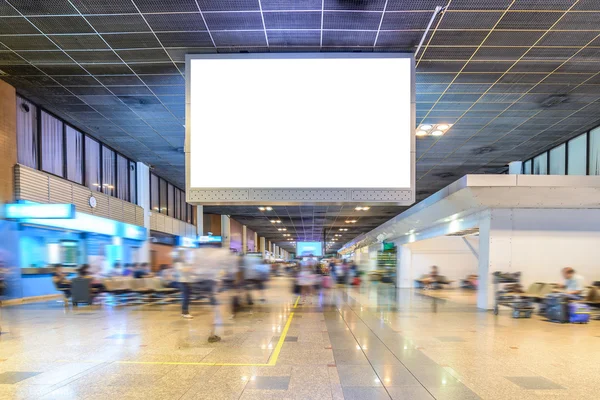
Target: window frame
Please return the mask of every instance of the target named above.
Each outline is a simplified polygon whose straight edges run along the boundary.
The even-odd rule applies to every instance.
[[[117,195],[118,177],[116,176],[117,156],[119,155],[127,160],[129,169],[129,163],[137,164],[135,160],[119,152],[109,145],[74,125],[52,112],[32,101],[21,93],[17,91],[17,96],[35,106],[36,119],[36,130],[33,134],[36,140],[36,161],[37,165],[35,169],[54,176],[61,178],[78,185],[84,186],[93,191],[88,185],[89,183],[86,174],[86,164],[87,160],[86,153],[86,138],[93,140],[99,144],[99,152],[100,188],[99,192],[103,193],[102,187],[103,181],[103,154],[102,150],[103,146],[112,151],[115,155],[115,178],[114,195],[107,195],[118,198]],[[56,119],[62,123],[62,172],[62,176],[46,171],[42,167],[42,151],[43,147],[41,142],[42,136],[42,123],[41,119],[42,113],[43,112]],[[71,180],[67,178],[67,150],[66,135],[67,127],[82,133],[82,165],[80,166],[82,173],[82,183]],[[135,196],[131,196],[131,177],[128,173],[127,180],[130,193],[127,201],[134,204],[137,204],[137,172],[135,177],[136,191]]]

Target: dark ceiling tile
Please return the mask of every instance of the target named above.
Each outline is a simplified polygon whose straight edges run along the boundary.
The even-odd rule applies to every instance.
[[[126,62],[170,62],[171,60],[168,54],[162,49],[143,49],[141,50],[121,50],[117,51],[118,55]]]
[[[259,0],[198,0],[198,4],[203,12],[210,11],[243,11],[260,10]]]
[[[12,17],[8,18],[4,17],[0,17],[0,34],[39,34],[39,31],[29,22],[25,18],[19,17]],[[0,14],[4,16],[5,14]]]
[[[155,32],[166,31],[205,31],[206,27],[204,22],[200,13],[193,13],[189,14],[150,14],[144,15],[147,21]]]
[[[138,14],[139,15],[110,15],[88,16],[87,19],[98,33],[125,32],[149,32],[150,29],[142,16]]]
[[[68,51],[69,56],[79,63],[120,63],[121,59],[119,57],[114,51],[110,50],[91,50],[89,51]]]
[[[168,48],[175,47],[214,47],[209,32],[180,32],[178,33],[157,33],[157,36],[163,45],[163,46]]]
[[[86,70],[90,72],[91,74],[96,75],[123,75],[132,74],[131,70],[126,64],[122,63],[120,64],[89,64],[85,65]]]
[[[70,64],[75,63],[68,55],[58,49],[57,51],[28,51],[18,52],[19,55],[24,58],[28,61],[34,64],[45,63],[59,63]],[[23,63],[23,60],[20,61]]]
[[[133,75],[116,75],[114,76],[98,76],[98,80],[103,84],[107,86],[124,86],[141,85],[145,85],[137,76]]]
[[[133,13],[137,13],[136,8],[133,2],[120,0],[72,0],[73,3],[78,10],[83,14],[110,14]]]
[[[79,66],[75,64],[65,65],[56,65],[38,64],[36,66],[49,75],[89,75],[84,69]]]
[[[160,48],[161,46],[155,36],[151,33],[116,33],[112,34],[103,34],[102,36],[112,49],[130,49],[153,48]]]
[[[381,18],[381,13],[353,12],[325,12],[323,16],[323,29],[336,29],[359,30],[378,30]]]
[[[64,50],[80,50],[103,49],[107,49],[108,45],[104,41],[99,35],[94,34],[92,35],[52,35],[48,36]]]
[[[108,86],[111,92],[118,96],[129,96],[127,95],[136,96],[144,96],[152,95],[151,91],[145,86]]]
[[[260,12],[239,12],[241,13],[232,12],[222,13],[217,12],[213,13],[206,13],[204,17],[209,30],[231,30],[235,31],[240,30],[258,30],[263,29],[263,24],[261,14]]]
[[[213,39],[217,47],[238,46],[266,46],[265,32],[261,31],[248,31],[246,32],[214,32],[212,35]]]
[[[29,20],[45,34],[77,34],[92,33],[93,30],[83,17],[77,16],[50,16],[48,17],[30,17]]]
[[[52,42],[42,35],[32,35],[28,36],[0,36],[0,43],[12,50],[55,50],[58,48]]]
[[[261,0],[261,4],[263,11],[274,10],[321,10],[322,6],[322,0],[296,0],[292,2],[285,0]]]
[[[296,31],[278,30],[276,31],[268,31],[268,38],[270,46],[319,46],[321,39],[321,31]]]
[[[180,0],[174,1],[152,0],[133,0],[139,9],[143,13],[152,13],[175,12],[190,12],[199,11],[195,0]]]
[[[367,11],[371,10],[378,11],[383,11],[386,1],[384,0],[323,0],[323,6],[325,10],[362,10]]]
[[[360,32],[338,31],[323,31],[323,46],[373,46],[376,38],[376,32]]]
[[[25,15],[56,15],[77,14],[77,10],[70,4],[69,0],[36,1],[34,0],[10,0],[10,3],[21,13]]]
[[[264,18],[266,29],[321,29],[321,12],[264,12]]]

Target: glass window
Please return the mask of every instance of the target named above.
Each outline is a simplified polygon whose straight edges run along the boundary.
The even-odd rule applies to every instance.
[[[114,196],[115,192],[116,182],[115,159],[115,152],[105,146],[102,146],[102,160],[103,158],[102,167],[102,190],[105,194],[109,195]]]
[[[567,171],[568,175],[586,175],[587,171],[586,170],[587,161],[586,152],[587,144],[587,140],[586,133],[575,138],[570,140],[567,145],[568,160],[567,167]]]
[[[100,147],[99,143],[90,137],[86,136],[84,141],[85,145],[85,183],[88,188],[99,191],[101,190],[100,177]]]
[[[41,170],[63,177],[63,122],[47,113],[42,111],[41,114]]]
[[[156,175],[152,174],[150,174],[150,206],[153,211],[159,211],[160,213],[159,196],[159,179]]]
[[[193,224],[193,216],[194,210],[192,205],[188,204],[187,205],[187,217],[186,221],[191,224],[192,222]]]
[[[168,186],[168,198],[167,215],[174,217],[174,187],[173,185],[169,183]]]
[[[122,156],[117,153],[117,179],[116,194],[118,198],[126,201],[130,201],[129,198],[129,160]]]
[[[549,162],[550,166],[549,173],[551,175],[565,175],[566,171],[566,144],[562,144],[549,151],[549,155],[550,159]]]
[[[174,204],[174,218],[179,219],[181,219],[180,207],[181,197],[181,193],[179,189],[175,188],[174,195],[175,195]]]
[[[523,168],[523,174],[531,174],[532,160],[528,160],[524,163]]]
[[[187,209],[187,205],[185,201],[185,192],[183,191],[181,191],[180,207],[181,211],[181,219],[182,221],[186,221]]]
[[[75,129],[67,125],[65,130],[66,148],[66,178],[79,184],[83,184],[83,142],[84,138],[82,133]]]
[[[547,175],[548,173],[547,166],[548,168],[548,153],[543,153],[533,159],[533,174],[538,175]]]
[[[164,179],[160,179],[160,212],[164,214],[168,213],[167,212],[167,183]]]
[[[37,157],[38,151],[38,142],[37,133],[38,129],[37,122],[37,110],[36,106],[20,97],[17,97],[17,141],[18,163],[36,169],[38,168],[38,161]]]
[[[600,126],[590,131],[589,136],[589,175],[600,175]]]
[[[130,193],[130,197],[129,201],[133,203],[137,204],[137,187],[136,189],[137,182],[137,170],[136,163],[132,161],[129,161],[129,175],[130,173],[129,183],[130,187],[129,188]]]

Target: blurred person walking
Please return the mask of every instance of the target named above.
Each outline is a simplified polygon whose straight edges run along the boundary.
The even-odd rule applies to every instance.
[[[189,313],[190,293],[191,289],[191,285],[193,282],[193,267],[188,263],[178,254],[175,259],[174,267],[176,273],[177,281],[179,284],[182,294],[182,317],[186,319],[193,319],[193,316]]]
[[[212,247],[201,247],[193,251],[193,263],[196,276],[201,280],[205,282],[212,282],[213,295],[211,297],[211,303],[213,314],[213,322],[208,340],[211,343],[220,341],[221,337],[216,334],[219,326],[222,326],[222,320],[220,307],[223,302],[220,302],[217,296],[221,282],[225,277],[230,276],[239,270],[239,262],[238,258],[225,249]]]

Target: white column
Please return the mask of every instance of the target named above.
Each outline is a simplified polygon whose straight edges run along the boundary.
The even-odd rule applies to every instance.
[[[246,254],[248,250],[247,247],[248,247],[247,238],[247,228],[244,224],[242,227],[242,254]]]
[[[266,242],[265,237],[260,237],[259,242],[259,250],[262,254],[264,259],[265,256],[266,258]]]
[[[137,196],[137,205],[144,209],[144,226],[147,232],[147,237],[150,237],[150,216],[151,212],[150,205],[150,187],[149,189],[150,172],[149,167],[145,164],[141,162],[136,162],[136,168],[137,182],[136,186]],[[135,262],[150,262],[150,244],[148,239],[146,239],[139,250]]]
[[[253,251],[257,252],[260,251],[259,248],[258,235],[255,231],[254,233],[254,247]]]
[[[221,228],[222,244],[222,248],[229,249],[230,247],[230,220],[229,216],[225,215],[221,215]]]
[[[400,245],[397,249],[397,281],[396,286],[399,288],[412,288],[413,286],[414,277],[412,275],[412,252],[410,248],[406,245]]]
[[[196,207],[196,211],[197,219],[196,217],[197,222],[196,229],[196,233],[199,237],[204,235],[203,226],[204,217],[203,216],[203,205],[199,205],[194,207]]]

